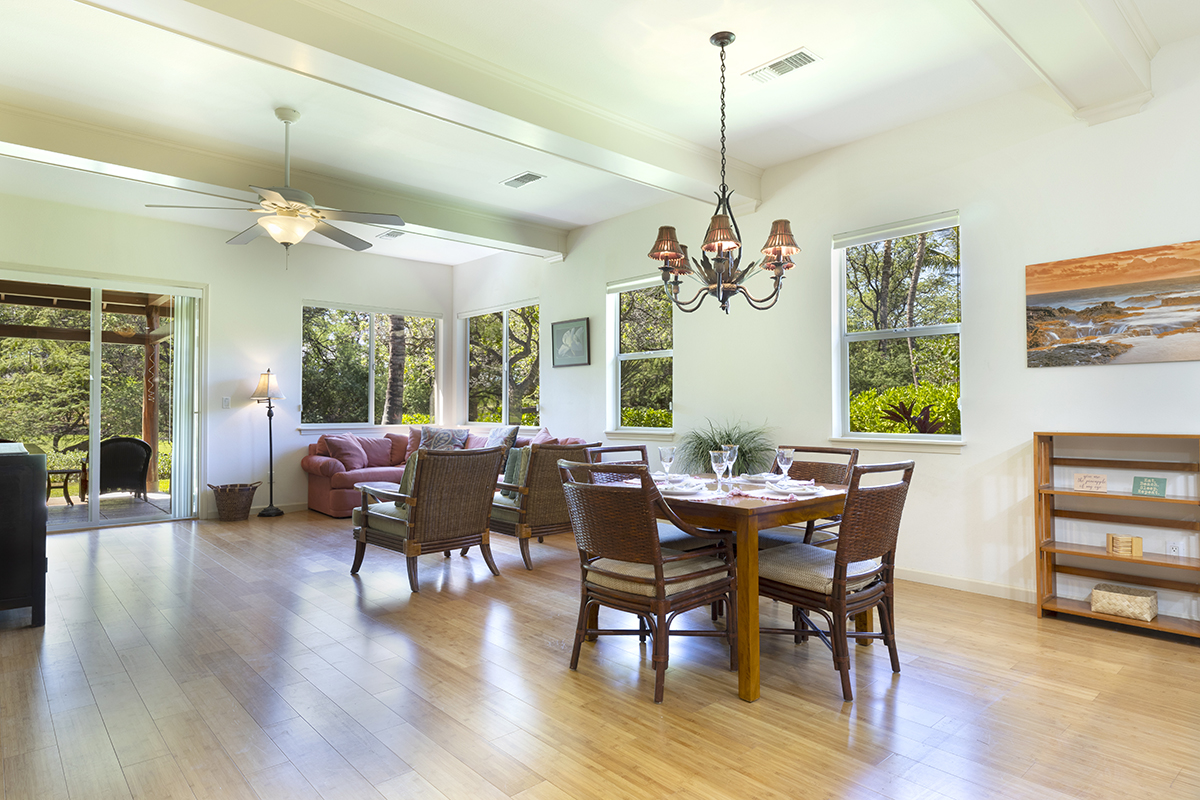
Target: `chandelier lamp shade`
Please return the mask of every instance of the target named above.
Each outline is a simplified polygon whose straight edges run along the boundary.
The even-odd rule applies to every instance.
[[[729,299],[741,294],[753,309],[767,310],[777,302],[785,273],[794,266],[791,257],[799,251],[788,220],[774,220],[766,242],[761,249],[762,259],[741,267],[742,248],[740,231],[730,204],[731,191],[726,183],[725,48],[736,39],[733,33],[723,31],[711,35],[710,42],[720,48],[721,183],[717,192],[717,204],[702,245],[700,260],[689,259],[687,246],[680,244],[674,226],[661,226],[649,257],[658,261],[667,296],[678,309],[689,313],[698,309],[709,296],[714,297],[722,311],[728,313]],[[759,272],[771,273],[772,289],[765,297],[755,298],[744,285],[746,280]],[[690,276],[701,286],[691,299],[681,299],[682,276]]]
[[[269,369],[261,374],[259,382],[251,397],[255,401],[267,404],[267,409],[269,440],[269,505],[258,513],[258,517],[275,517],[283,515],[283,511],[274,506],[273,497],[273,420],[274,414],[272,401],[286,399],[279,389],[276,376]]]

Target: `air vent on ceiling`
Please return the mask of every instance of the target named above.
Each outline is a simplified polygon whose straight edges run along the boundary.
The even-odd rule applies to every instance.
[[[504,185],[514,188],[520,188],[528,184],[546,177],[545,176],[530,172],[526,172],[500,182]]]
[[[766,83],[785,76],[820,59],[806,48],[801,48],[793,52],[775,59],[744,74],[761,83]]]
[[[397,239],[404,235],[404,231],[398,230],[386,230],[381,233],[377,234],[376,238],[387,240],[392,240]]]

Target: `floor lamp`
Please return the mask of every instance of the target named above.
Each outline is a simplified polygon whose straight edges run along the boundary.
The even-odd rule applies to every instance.
[[[273,504],[273,407],[272,400],[281,399],[286,399],[279,390],[275,376],[268,368],[267,372],[261,374],[258,386],[250,398],[260,403],[266,402],[269,434],[269,505],[259,512],[258,517],[273,517],[280,516],[284,513]]]

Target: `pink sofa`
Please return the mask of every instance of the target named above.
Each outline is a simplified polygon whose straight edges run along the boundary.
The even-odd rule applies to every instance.
[[[335,518],[346,518],[352,516],[352,510],[361,504],[361,493],[353,487],[358,482],[379,481],[399,483],[409,456],[418,450],[422,429],[414,425],[407,434],[388,433],[381,437],[359,436],[352,434],[321,436],[317,443],[308,446],[308,454],[301,460],[301,467],[308,475],[308,508]],[[532,437],[518,437],[514,446],[524,446],[532,442],[557,442],[544,427]],[[486,435],[469,433],[463,448],[480,448],[487,443]],[[583,439],[564,439],[562,443],[583,443]]]

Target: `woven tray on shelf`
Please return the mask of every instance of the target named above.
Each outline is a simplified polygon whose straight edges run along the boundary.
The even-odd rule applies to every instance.
[[[1091,596],[1091,610],[1096,613],[1101,613],[1151,622],[1157,615],[1157,592],[1151,590],[1134,588],[1113,584],[1098,584],[1093,589]]]
[[[213,490],[219,521],[238,521],[247,520],[255,492],[261,481],[250,484],[238,484],[216,485],[209,484],[209,488]]]

